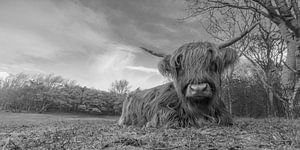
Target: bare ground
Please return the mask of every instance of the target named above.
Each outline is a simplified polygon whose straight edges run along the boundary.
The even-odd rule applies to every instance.
[[[162,129],[130,127],[121,127],[116,125],[117,117],[94,116],[63,114],[42,114],[16,113],[0,112],[0,149],[47,149],[129,149],[154,149],[158,150],[175,149],[208,149],[212,150],[223,149],[233,150],[240,149],[256,150],[257,149],[300,149],[300,120],[288,120],[276,118],[274,119],[237,119],[235,125],[231,127],[226,127],[209,124],[205,124],[200,128]]]

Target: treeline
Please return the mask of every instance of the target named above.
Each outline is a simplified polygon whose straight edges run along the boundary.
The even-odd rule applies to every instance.
[[[20,112],[24,111],[29,112],[77,112],[98,114],[109,115],[117,115],[121,113],[122,102],[125,97],[125,93],[117,93],[114,91],[108,92],[90,88],[84,87],[79,85],[74,81],[65,79],[60,76],[52,75],[54,74],[46,75],[41,74],[37,75],[31,75],[20,73],[21,74],[12,75],[0,81],[0,109],[9,110],[15,112]]]
[[[247,77],[235,75],[231,78],[223,78],[223,98],[229,111],[235,116],[244,117],[258,118],[265,117],[287,117],[287,102],[282,101],[273,95],[272,97],[273,101],[271,105],[268,93],[267,93],[257,75],[249,76]],[[276,86],[276,90],[280,91],[280,85]],[[273,107],[270,106],[273,105]]]
[[[0,80],[0,109],[16,112],[36,112],[40,113],[47,112],[69,112],[84,113],[106,115],[121,115],[122,104],[128,93],[130,88],[128,81],[124,80],[116,81],[112,83],[111,88],[108,92],[81,86],[72,80],[68,80],[52,74],[48,75],[38,74],[40,75],[30,75],[22,73],[15,75],[11,75],[5,79]],[[222,97],[228,109],[234,116],[243,117],[261,118],[264,117],[286,117],[288,113],[288,102],[284,101],[277,95],[271,95],[258,76],[253,70],[251,72],[251,65],[243,64],[239,64],[229,76],[225,74],[222,81]],[[273,80],[276,93],[281,93],[282,91],[279,77],[274,76]],[[296,115],[300,117],[300,110],[297,106]]]
[[[227,108],[234,116],[245,117],[259,118],[266,117],[288,117],[289,113],[289,104],[288,100],[283,99],[282,95],[284,91],[282,88],[281,80],[281,76],[280,72],[272,72],[269,78],[272,84],[273,90],[272,90],[265,84],[260,75],[252,64],[248,61],[242,61],[233,68],[233,70],[229,70],[224,75],[222,79],[222,98],[226,104]],[[300,109],[299,105],[295,105],[295,117],[300,117]]]

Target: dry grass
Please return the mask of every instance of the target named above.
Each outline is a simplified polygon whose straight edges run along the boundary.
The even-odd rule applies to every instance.
[[[7,149],[99,149],[155,149],[159,150],[172,149],[228,149],[232,150],[239,149],[300,149],[300,120],[270,119],[238,119],[233,127],[223,127],[209,124],[205,124],[199,129],[192,128],[172,129],[164,129],[144,128],[128,127],[124,128],[116,125],[116,117],[102,117],[78,115],[58,114],[36,114],[14,113],[8,113],[0,112],[0,148]]]

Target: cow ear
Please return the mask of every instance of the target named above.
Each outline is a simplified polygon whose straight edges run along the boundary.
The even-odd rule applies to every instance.
[[[237,61],[238,60],[238,56],[237,51],[231,48],[222,48],[224,49],[220,49],[220,60],[219,65],[221,69],[220,72],[222,72],[229,67],[234,65]]]
[[[173,76],[175,72],[173,71],[175,71],[174,67],[171,66],[170,61],[171,55],[168,55],[166,56],[160,61],[158,65],[158,69],[161,74],[166,77],[171,77]]]

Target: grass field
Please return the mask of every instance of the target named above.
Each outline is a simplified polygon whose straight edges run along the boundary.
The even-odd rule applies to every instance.
[[[300,120],[270,119],[237,119],[235,125],[231,127],[224,127],[211,124],[205,124],[200,128],[164,129],[129,127],[120,127],[116,124],[118,117],[95,116],[64,114],[44,114],[16,113],[0,112],[0,149],[58,149],[129,149],[154,149],[158,150],[175,149],[208,149],[212,150],[223,149],[233,150],[238,149],[300,149]]]

